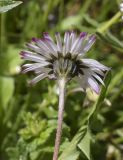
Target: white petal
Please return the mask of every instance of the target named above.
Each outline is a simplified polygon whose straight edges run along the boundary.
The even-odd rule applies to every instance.
[[[63,50],[62,46],[62,42],[61,37],[59,33],[56,33],[55,35],[57,43],[57,49],[61,54]]]
[[[27,47],[28,47],[35,52],[40,54],[43,55],[44,54],[44,50],[43,50],[37,46],[30,43],[27,43]]]
[[[58,57],[57,51],[57,47],[54,42],[49,40],[50,39],[44,39],[44,42],[49,49],[50,50],[50,54],[52,54],[56,57]]]
[[[51,68],[41,67],[39,69],[38,67],[35,71],[36,74],[40,74],[45,73],[47,74],[51,71],[53,70]]]
[[[73,44],[76,40],[77,36],[75,32],[71,32],[70,38],[71,40],[71,46],[72,48]]]
[[[93,75],[101,84],[105,86],[104,82],[103,81],[97,74],[93,74]]]
[[[44,66],[46,66],[46,64],[42,63],[44,64],[39,63],[36,63],[32,64],[27,64],[22,66],[27,69],[22,70],[24,71],[21,72],[24,73],[38,69],[40,69]]]
[[[70,33],[69,32],[65,32],[64,38],[64,42],[63,53],[64,55],[68,53],[70,49]]]
[[[81,52],[82,54],[84,47],[84,43],[83,43],[87,35],[87,33],[85,32],[81,32],[80,36],[79,37],[80,41],[79,39],[78,43],[73,51],[73,52],[77,53],[75,52],[80,53]]]
[[[29,84],[34,84],[47,77],[47,75],[43,73],[44,74],[41,74],[36,77],[29,82]]]
[[[84,52],[88,52],[88,51],[94,43],[96,39],[95,35],[90,35],[88,38],[87,42],[84,48]]]
[[[32,44],[28,43],[30,44],[27,44],[28,47],[36,52],[40,54],[44,57],[48,58],[49,60],[51,58],[49,52],[50,54],[50,51],[48,47],[46,45],[42,40],[36,39],[35,42],[38,46],[36,46]],[[33,41],[34,41],[34,40],[33,39]],[[34,47],[35,47],[35,48],[34,49]],[[36,47],[37,47],[37,48],[36,49]]]
[[[40,55],[34,54],[32,54],[26,51],[21,52],[20,54],[22,58],[23,59],[32,61],[37,62],[39,62],[40,63],[45,61],[44,58],[43,59]]]
[[[71,49],[71,53],[75,54],[77,52],[78,54],[78,51],[80,48],[82,44],[85,37],[86,37],[86,33],[85,32],[81,32],[83,33],[80,33],[80,35],[73,44],[72,48]]]
[[[109,70],[110,69],[97,61],[92,59],[82,59],[82,62],[86,64],[87,66],[91,67],[95,68],[93,67],[98,68],[105,71],[105,70]]]
[[[104,77],[105,73],[104,75],[104,71],[103,73],[99,68],[93,68],[92,66],[91,71],[92,69],[93,73],[96,73]]]
[[[120,5],[120,7],[122,7],[123,9],[123,1]]]
[[[47,45],[45,44],[43,40],[39,39],[37,40],[37,44],[48,58],[51,58],[50,54],[51,52]]]

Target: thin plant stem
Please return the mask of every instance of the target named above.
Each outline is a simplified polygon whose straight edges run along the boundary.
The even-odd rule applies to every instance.
[[[57,130],[56,134],[55,145],[53,157],[53,160],[58,160],[58,156],[60,143],[61,139],[62,131],[62,127],[63,115],[64,111],[65,97],[65,90],[66,80],[63,78],[58,81],[59,89],[59,100],[58,113],[58,117]]]
[[[104,25],[98,29],[96,30],[101,33],[102,33],[106,31],[106,30],[110,28],[110,26],[111,26],[118,21],[121,16],[121,12],[120,11],[118,12],[106,23],[104,24],[106,25]]]

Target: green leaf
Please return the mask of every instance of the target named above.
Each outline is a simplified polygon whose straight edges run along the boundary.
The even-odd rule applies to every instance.
[[[90,148],[91,140],[91,135],[89,130],[88,128],[84,136],[80,142],[79,142],[78,146],[80,150],[81,150],[88,159],[89,160],[91,160]]]
[[[81,153],[79,148],[77,147],[79,146],[77,146],[80,141],[84,136],[86,132],[87,126],[82,126],[81,128],[77,133],[73,139],[66,147],[60,157],[59,160],[77,160],[80,154]]]
[[[3,13],[8,11],[21,4],[23,2],[21,1],[17,1],[7,0],[4,0],[0,1],[0,13]]]
[[[89,160],[90,160],[90,149],[91,137],[87,124],[86,126],[82,126],[81,128],[70,143],[67,145],[64,151],[61,155],[59,159],[60,160],[78,160],[78,158],[81,153],[85,155],[88,159]]]
[[[75,26],[80,25],[82,17],[79,15],[75,16],[72,16],[68,17],[62,21],[61,26],[62,30],[70,29],[71,28]]]

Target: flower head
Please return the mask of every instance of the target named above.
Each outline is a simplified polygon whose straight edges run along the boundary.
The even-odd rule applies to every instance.
[[[80,85],[83,89],[90,88],[96,92],[97,93],[99,93],[100,87],[99,88],[99,83],[104,84],[103,79],[105,75],[105,70],[106,72],[109,68],[98,62],[96,60],[83,58],[86,52],[90,51],[89,50],[96,40],[95,35],[89,35],[85,32],[81,32],[79,36],[74,32],[73,31],[71,32],[65,32],[64,38],[63,42],[60,35],[61,34],[57,33],[55,34],[56,40],[56,44],[53,40],[49,35],[48,33],[43,33],[43,38],[38,39],[36,38],[32,38],[32,42],[27,44],[28,50],[25,50],[20,53],[21,57],[22,58],[26,60],[31,61],[31,63],[25,64],[23,66],[23,71],[21,72],[25,73],[30,71],[34,71],[35,72],[37,76],[29,82],[33,84],[34,84],[43,79],[46,78],[58,80],[64,77],[68,81],[74,78]]]

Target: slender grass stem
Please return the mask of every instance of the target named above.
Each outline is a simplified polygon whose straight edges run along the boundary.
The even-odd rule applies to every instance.
[[[63,115],[64,111],[65,97],[65,87],[66,81],[63,77],[63,79],[61,79],[58,81],[59,89],[59,99],[58,114],[58,119],[57,130],[56,134],[55,145],[53,157],[53,160],[58,160],[58,156],[60,143],[61,139],[62,131],[62,127]]]

